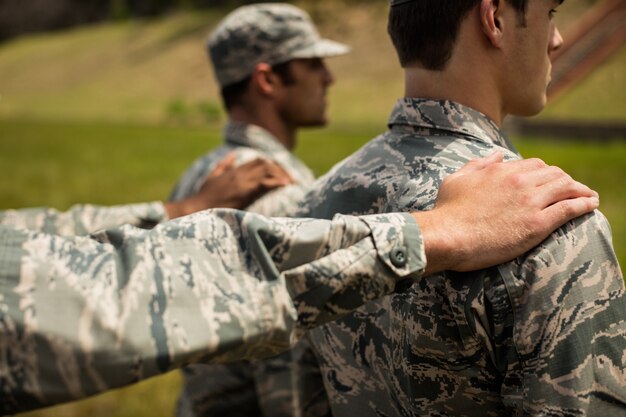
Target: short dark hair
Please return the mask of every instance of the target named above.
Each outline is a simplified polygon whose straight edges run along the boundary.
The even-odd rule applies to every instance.
[[[226,86],[221,89],[221,96],[226,110],[230,110],[234,105],[241,104],[243,97],[248,89],[251,81],[251,75],[243,80]],[[294,81],[290,65],[291,61],[290,61],[272,66],[272,71],[278,75],[281,80],[285,85],[291,85]]]
[[[399,58],[400,62],[403,67],[413,62],[418,62],[427,69],[434,70],[443,70],[450,57],[457,38],[461,22],[470,10],[479,4],[480,0],[414,0],[390,8],[388,23],[388,31]],[[503,0],[508,2],[519,12],[521,16],[525,16],[528,0]]]
[[[233,106],[241,103],[242,98],[248,89],[251,81],[251,75],[243,80],[226,86],[221,88],[221,94],[223,103],[226,110],[229,111]]]

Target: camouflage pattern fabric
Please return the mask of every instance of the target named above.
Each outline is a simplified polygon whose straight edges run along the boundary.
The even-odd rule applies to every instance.
[[[164,205],[160,202],[152,202],[127,205],[113,206],[75,205],[63,213],[51,208],[34,208],[0,211],[0,225],[8,226],[64,236],[79,236],[95,232],[99,230],[127,224],[143,228],[150,228],[162,221],[168,220]]]
[[[204,182],[206,177],[227,154],[234,153],[236,158],[236,164],[241,164],[257,158],[267,159],[275,162],[288,172],[296,184],[271,191],[255,201],[245,210],[273,217],[288,217],[297,210],[298,202],[302,200],[316,178],[308,167],[287,149],[270,133],[259,126],[231,121],[224,128],[224,144],[217,149],[209,152],[195,161],[192,165],[181,177],[169,196],[169,201],[177,201],[197,193]]]
[[[264,415],[268,417],[294,416],[299,408],[294,402],[295,389],[292,380],[291,360],[289,353],[252,364],[247,362],[222,365],[195,365],[184,368],[185,385],[177,408],[177,416],[182,417],[245,415]],[[230,122],[225,126],[224,133],[225,142],[223,146],[199,158],[182,177],[170,196],[172,200],[181,199],[195,193],[202,184],[206,176],[227,154],[235,153],[237,163],[242,163],[255,158],[263,158],[275,161],[289,173],[296,183],[270,192],[252,203],[246,210],[268,216],[288,216],[297,210],[299,201],[303,199],[314,181],[314,176],[307,166],[288,150],[270,133],[259,126],[237,122]]]
[[[254,214],[226,209],[202,212],[158,225],[149,231],[127,226],[107,230],[91,237],[64,237],[0,225],[0,413],[6,414],[73,400],[137,381],[189,363],[219,363],[270,356],[289,348],[309,328],[329,321],[395,289],[397,283],[416,277],[424,270],[424,253],[418,226],[410,216],[401,214],[358,218],[337,216],[333,221],[313,220],[268,219]],[[406,251],[407,263],[401,266],[390,261],[390,253],[400,247]]]
[[[306,12],[292,5],[281,3],[263,3],[239,7],[225,17],[209,38],[207,48],[218,84],[223,87],[242,81],[253,73],[255,66],[260,63],[275,65],[299,58],[321,58],[341,55],[349,52],[349,47],[334,41],[321,38],[309,16]]]
[[[350,416],[626,416],[626,301],[623,277],[612,247],[610,226],[598,210],[563,226],[537,247],[512,262],[470,273],[447,272],[426,277],[397,293],[369,303],[344,318],[309,332],[334,417]],[[303,215],[325,218],[337,212],[355,214],[432,209],[441,181],[469,161],[501,149],[510,160],[520,158],[497,126],[484,115],[453,102],[406,98],[397,102],[389,122],[390,130],[364,146],[320,180],[307,199],[308,208]],[[476,207],[477,215],[489,216]]]

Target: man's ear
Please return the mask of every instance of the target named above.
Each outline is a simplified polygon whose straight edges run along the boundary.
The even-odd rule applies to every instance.
[[[480,7],[480,21],[483,33],[484,33],[489,41],[494,47],[499,48],[502,42],[504,25],[504,21],[502,18],[501,0],[481,0]]]
[[[259,93],[263,95],[273,95],[275,91],[278,78],[272,70],[271,64],[264,63],[260,63],[256,65],[251,77],[252,81],[252,85],[256,88]]]

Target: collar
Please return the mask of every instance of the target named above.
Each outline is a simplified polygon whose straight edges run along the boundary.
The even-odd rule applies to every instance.
[[[269,153],[276,152],[289,152],[277,138],[273,136],[270,132],[259,126],[242,122],[233,121],[229,121],[224,128],[223,134],[225,142],[230,145],[237,146],[244,146],[264,151]]]
[[[493,121],[483,114],[473,109],[452,101],[414,98],[404,98],[397,101],[389,119],[388,125],[391,130],[395,127],[406,126],[440,130],[471,137],[480,141],[499,145],[515,151],[514,147],[504,133]]]

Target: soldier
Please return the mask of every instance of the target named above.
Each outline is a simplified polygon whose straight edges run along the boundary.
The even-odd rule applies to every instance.
[[[224,145],[198,159],[183,175],[170,195],[172,201],[186,197],[195,191],[208,171],[229,152],[235,152],[240,162],[256,157],[268,158],[280,164],[294,180],[294,184],[269,193],[254,201],[246,210],[269,216],[290,216],[315,180],[309,168],[292,153],[297,141],[297,130],[302,127],[321,126],[327,124],[326,105],[327,90],[335,80],[322,59],[347,53],[349,48],[343,44],[321,38],[309,16],[301,9],[288,4],[273,3],[243,6],[230,13],[211,34],[207,47],[229,120],[224,129]],[[198,366],[184,369],[186,384],[178,412],[178,416],[247,415],[264,414],[273,417],[292,414],[290,409],[293,404],[290,391],[291,375],[287,360],[279,358],[273,361],[256,364],[235,364],[217,367]]]
[[[170,199],[175,201],[188,196],[197,190],[206,174],[229,152],[234,152],[239,162],[260,157],[273,160],[286,170],[294,180],[294,185],[276,191],[254,202],[247,210],[271,216],[286,216],[294,210],[314,180],[312,172],[292,152],[297,140],[297,130],[302,127],[321,126],[327,124],[326,107],[326,93],[334,79],[322,58],[346,54],[350,48],[342,44],[320,37],[310,18],[303,10],[287,4],[274,3],[243,6],[230,13],[211,34],[206,45],[229,119],[224,129],[224,145],[198,159],[183,175],[170,195]]]
[[[610,227],[603,215],[597,211],[568,223],[531,250],[511,262],[469,273],[441,272],[415,282],[402,291],[365,305],[354,313],[309,333],[321,370],[321,375],[334,417],[362,415],[407,416],[511,416],[626,416],[626,301],[623,277],[612,247]],[[388,29],[405,73],[405,98],[399,100],[391,113],[388,131],[365,145],[324,177],[306,199],[305,216],[324,218],[336,213],[357,214],[433,209],[437,189],[444,179],[469,160],[499,149],[509,161],[521,158],[500,127],[507,114],[526,116],[538,113],[546,104],[546,89],[550,79],[550,54],[563,43],[553,18],[561,0],[391,0]],[[491,216],[479,204],[470,210],[476,218]]]
[[[565,221],[598,207],[597,194],[561,174],[539,184],[519,177],[523,172],[545,176],[552,169],[525,161],[492,164],[503,155],[474,162],[448,178],[441,188],[436,209],[424,213],[379,215],[356,218],[341,215],[331,222],[320,220],[272,220],[253,214],[227,210],[206,211],[164,223],[147,232],[129,225],[87,237],[66,237],[0,225],[0,413],[11,413],[69,401],[134,382],[192,362],[219,363],[246,358],[259,358],[287,348],[308,328],[336,318],[369,300],[394,291],[400,282],[445,269],[468,270],[507,260],[529,248]],[[491,214],[489,219],[472,217],[469,209],[480,204]],[[551,181],[565,185],[569,193],[556,192]],[[513,222],[502,222],[513,213]]]

